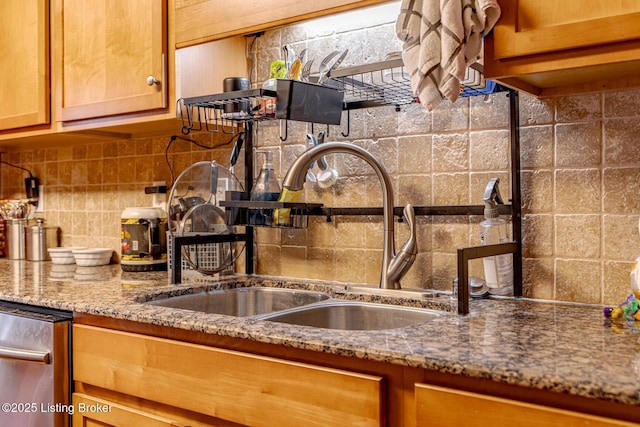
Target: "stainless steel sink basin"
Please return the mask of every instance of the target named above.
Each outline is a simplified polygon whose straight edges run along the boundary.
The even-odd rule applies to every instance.
[[[146,304],[196,311],[242,317],[251,316],[289,309],[306,305],[329,299],[330,295],[320,292],[280,288],[258,287],[248,287],[198,293],[151,301]]]
[[[351,301],[330,301],[310,306],[298,308],[259,317],[262,319],[276,322],[330,329],[355,330],[379,330],[392,329],[410,326],[430,321],[444,313],[440,311],[382,304]]]

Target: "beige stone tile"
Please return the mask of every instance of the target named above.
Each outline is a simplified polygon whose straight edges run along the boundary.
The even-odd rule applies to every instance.
[[[383,238],[384,234],[383,229],[382,217],[376,216],[369,220],[365,225],[365,249],[377,249],[381,250],[383,246]]]
[[[138,156],[147,156],[153,154],[153,144],[151,139],[138,139],[134,141],[135,145],[135,154]]]
[[[456,253],[458,247],[464,247],[469,245],[469,229],[468,218],[461,216],[454,216],[450,217],[434,217],[432,227],[432,251],[442,253]],[[479,241],[475,243],[480,244]]]
[[[560,257],[581,258],[589,258],[594,259],[600,257],[601,236],[600,215],[555,215],[555,254]]]
[[[281,245],[281,229],[277,228],[265,227],[255,227],[255,237],[256,242],[260,245]]]
[[[343,178],[342,175],[335,186],[333,207],[361,207],[366,206],[366,195],[365,178],[361,177],[355,177]]]
[[[432,204],[431,185],[431,179],[429,175],[400,175],[398,178],[398,190],[395,197],[395,206],[403,206],[409,203],[413,204],[415,206],[428,206]]]
[[[59,147],[57,148],[58,152],[58,161],[68,161],[73,160],[73,145],[69,144],[71,145]],[[37,158],[43,158],[42,156],[42,152],[40,152],[34,157]]]
[[[432,170],[435,172],[454,172],[468,170],[469,166],[469,136],[466,134],[447,134],[445,135],[435,135],[433,139],[433,145]]]
[[[103,163],[103,159],[97,159],[95,160],[89,160],[86,162],[87,174],[87,184],[102,184],[103,180],[103,170],[104,172]]]
[[[136,150],[136,142],[133,140],[121,140],[116,142],[117,146],[118,157],[124,157],[135,156]]]
[[[547,124],[552,122],[554,118],[555,102],[555,98],[539,98],[523,93],[519,93],[519,117],[521,126],[537,125],[542,124]]]
[[[432,121],[433,123],[432,113],[427,110],[423,105],[415,103],[403,107],[400,112],[396,113],[398,116],[398,135],[412,135],[430,133],[432,130]]]
[[[72,163],[72,172],[71,183],[75,185],[78,184],[86,184],[88,180],[88,172],[89,174],[87,163],[86,161],[76,161]]]
[[[383,137],[395,136],[398,125],[398,117],[395,113],[395,106],[385,106],[383,107],[372,108],[367,110],[368,114],[364,116],[365,120],[365,127],[368,137],[375,139]]]
[[[639,110],[640,112],[640,90],[628,90],[624,91],[620,91],[604,93],[604,113],[605,117],[626,117],[636,115]]]
[[[307,237],[308,229],[292,229],[282,228],[281,231],[281,241],[283,246],[307,246]]]
[[[576,95],[567,96],[558,98],[556,102],[556,120],[559,122],[572,122],[593,120],[601,118],[602,112],[601,104],[602,94],[596,94]]]
[[[336,261],[335,280],[347,283],[362,283],[366,270],[366,265],[365,261],[366,251],[363,249],[344,249],[338,248],[335,252]]]
[[[432,289],[432,278],[431,273],[432,269],[431,262],[431,254],[423,253],[418,253],[412,266],[405,276],[401,281],[402,288],[415,288]]]
[[[429,135],[419,135],[415,136],[398,137],[398,173],[403,174],[421,174],[431,172],[432,162],[432,137]]]
[[[522,212],[538,214],[543,213],[550,213],[554,211],[554,183],[553,172],[549,170],[538,170],[534,171],[521,171],[521,194]]]
[[[102,211],[103,207],[103,190],[101,185],[92,185],[86,187],[86,210],[93,213]]]
[[[59,185],[60,181],[58,176],[59,164],[54,162],[50,163],[45,163],[44,174],[41,178],[41,184],[52,186]]]
[[[398,170],[398,143],[397,138],[382,138],[375,140],[366,140],[363,148],[366,150],[378,160],[389,174],[396,174]]]
[[[105,141],[107,142],[103,143],[102,148],[103,152],[102,157],[106,158],[117,157],[118,155],[118,141]]]
[[[135,164],[136,163],[129,158],[120,158],[117,164],[117,171],[118,175],[117,177],[119,185],[126,184],[136,183]]]
[[[433,132],[445,131],[461,131],[469,129],[469,120],[468,116],[469,112],[469,97],[461,97],[454,103],[444,102],[434,108],[432,112],[433,126]]]
[[[534,215],[528,214],[523,216],[522,223],[522,235],[523,257],[548,257],[553,256],[554,250],[554,217],[551,215]]]
[[[364,248],[365,244],[365,224],[357,217],[335,217],[333,221],[334,226],[333,229],[335,245],[336,248]]]
[[[603,254],[606,259],[631,261],[640,255],[640,235],[638,232],[638,215],[603,215],[603,233],[604,250]]]
[[[103,158],[103,147],[101,142],[97,142],[95,143],[90,143],[86,145],[86,158],[89,159],[99,159]]]
[[[433,204],[437,206],[442,205],[465,205],[470,203],[469,196],[469,179],[467,174],[463,173],[451,174],[440,173],[435,175],[434,173],[432,186],[433,190]]]
[[[553,146],[553,126],[535,126],[520,129],[520,144],[521,169],[527,169],[548,168],[553,166],[554,159]]]
[[[433,229],[431,217],[423,216],[416,216],[416,233],[418,253],[424,253],[431,252],[433,247],[432,242]],[[396,230],[400,230],[395,234],[401,238],[401,241],[396,237],[396,247],[400,248],[408,236],[408,228],[405,223],[396,223]]]
[[[46,148],[44,151],[44,160],[48,162],[56,162],[59,160],[58,157],[58,149],[56,148]]]
[[[139,183],[142,187],[151,185],[153,180],[153,164],[148,157],[140,156],[142,157],[136,157],[132,163],[135,169],[135,182]]]
[[[457,255],[455,254],[434,252],[432,255],[432,266],[433,288],[443,290],[451,290],[453,278],[457,277]]]
[[[599,304],[602,303],[602,274],[600,261],[594,260],[577,260],[557,258],[555,262],[555,300],[564,301]]]
[[[598,169],[562,169],[556,171],[555,180],[556,189],[555,200],[555,205],[557,213],[596,213],[600,211],[600,201],[601,193],[600,178],[601,174]],[[605,194],[607,194],[606,189],[606,176],[605,179]]]
[[[637,117],[627,119],[606,120],[604,124],[604,139],[605,155],[604,153],[605,164],[609,166],[615,166],[636,165],[640,163],[640,151],[638,148],[638,143],[637,138],[640,133],[640,124]]]
[[[259,244],[256,251],[257,259],[256,274],[274,275],[281,275],[281,250],[280,246],[261,244]]]
[[[503,93],[497,93],[486,97],[484,96],[475,96],[469,97],[469,103],[470,129],[484,129],[507,128],[509,125],[509,98]]]
[[[497,131],[471,132],[469,138],[469,168],[472,170],[503,170],[508,169],[509,165],[510,148],[510,135],[508,130],[499,130]]]
[[[71,208],[77,212],[86,210],[87,187],[82,185],[74,185],[72,188],[72,199]]]
[[[75,160],[86,160],[87,156],[87,146],[85,145],[73,145],[72,148],[72,159]]]
[[[382,254],[381,245],[379,250],[371,249],[367,249],[365,259],[365,276],[358,282],[361,283],[375,285],[379,285],[381,276]]]
[[[620,214],[637,214],[640,210],[640,166],[636,167],[622,168],[605,168],[603,174],[603,190],[604,196],[602,201],[605,213]]]
[[[601,165],[601,140],[602,130],[599,122],[593,122],[589,123],[569,124],[559,124],[555,126],[556,142],[556,166],[563,167],[593,167]]]
[[[79,236],[88,236],[87,217],[87,213],[83,211],[74,211],[70,213],[71,219],[71,234]]]
[[[102,176],[103,174],[102,181],[105,184],[113,184],[118,182],[118,177],[119,161],[115,158],[105,158],[102,162],[103,165]]]
[[[332,280],[335,276],[335,249],[331,248],[321,248],[315,247],[307,249],[307,268],[308,278],[326,280]]]
[[[335,223],[331,222],[331,223],[315,221],[309,227],[307,235],[307,244],[309,247],[320,248],[325,248],[334,247],[336,243],[336,230]]]
[[[523,297],[550,300],[554,300],[554,264],[552,258],[523,258]]]
[[[625,301],[631,293],[630,280],[629,274],[633,266],[633,262],[627,262],[605,261],[604,266],[604,297],[603,304],[610,305],[617,305]]]
[[[58,172],[58,180],[61,185],[71,185],[73,182],[73,162],[69,161],[64,161],[59,163]]]

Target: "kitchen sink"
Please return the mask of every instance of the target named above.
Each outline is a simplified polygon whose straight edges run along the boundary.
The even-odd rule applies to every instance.
[[[337,301],[333,300],[308,306],[292,309],[281,312],[259,317],[260,319],[283,323],[329,329],[354,330],[379,330],[392,329],[410,326],[430,321],[444,314],[444,312],[435,310],[398,306],[385,304],[350,301]]]
[[[212,291],[166,298],[147,302],[147,304],[180,309],[242,317],[252,316],[299,307],[329,299],[330,295],[320,292],[294,289],[261,287],[247,287]]]

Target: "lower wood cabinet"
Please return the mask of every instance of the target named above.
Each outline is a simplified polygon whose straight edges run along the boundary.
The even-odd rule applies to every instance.
[[[548,407],[448,388],[424,384],[415,384],[416,413],[417,426],[450,427],[457,427],[467,425],[481,427],[485,426],[492,427],[548,427],[624,427],[638,426],[638,424]]]
[[[127,426],[146,427],[180,427],[183,425],[167,419],[106,400],[92,397],[81,393],[74,393],[73,398],[73,402],[74,412],[72,416],[72,422],[74,427],[87,427],[96,426],[123,427]]]
[[[73,330],[73,342],[74,378],[77,390],[104,390],[114,396],[114,412],[99,415],[101,423],[114,426],[173,425],[171,421],[149,417],[145,419],[144,408],[153,413],[156,405],[166,408],[173,408],[229,422],[211,425],[285,426],[386,426],[384,411],[385,384],[382,377],[294,362],[166,339],[76,324]],[[89,421],[94,414],[81,414],[74,418],[74,427],[91,426]],[[139,411],[121,403],[134,398]],[[73,400],[92,399],[97,397],[76,393]],[[151,424],[157,421],[166,424]]]

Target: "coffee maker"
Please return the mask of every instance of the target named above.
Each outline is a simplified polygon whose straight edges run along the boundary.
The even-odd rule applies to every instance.
[[[167,269],[167,259],[166,230],[167,226],[166,215],[163,209],[154,207],[128,207],[122,212],[121,219],[121,267],[123,271],[161,271]]]

